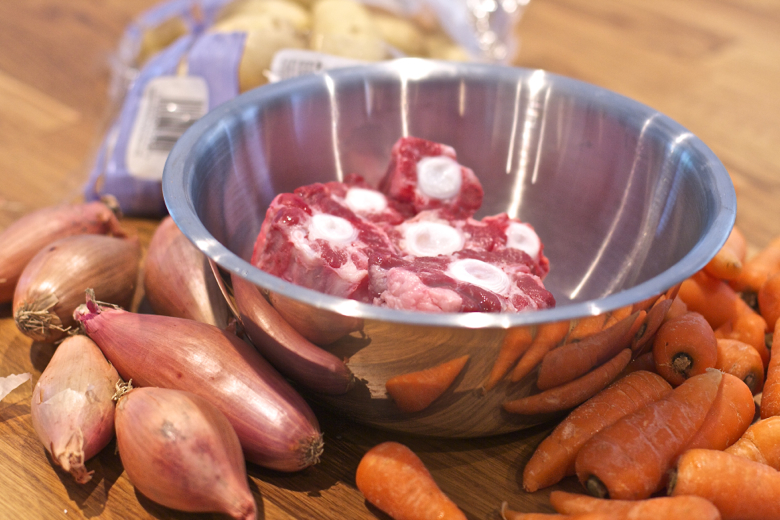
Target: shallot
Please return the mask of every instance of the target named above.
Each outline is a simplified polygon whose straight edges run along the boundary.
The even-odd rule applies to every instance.
[[[290,385],[252,346],[233,335],[214,326],[186,319],[163,316],[137,314],[118,309],[104,308],[90,298],[88,292],[87,303],[76,310],[75,316],[89,336],[95,341],[123,378],[131,379],[139,385],[188,390],[207,399],[224,413],[235,429],[248,460],[266,467],[282,471],[297,471],[317,462],[322,452],[322,438],[316,417],[303,399]]]
[[[36,253],[50,243],[58,239],[79,234],[103,234],[117,236],[125,236],[117,218],[119,211],[115,199],[107,197],[105,201],[82,204],[43,208],[21,218],[12,224],[0,234],[0,304],[10,302],[14,294],[14,289],[23,270]]]
[[[149,245],[144,268],[144,285],[145,295],[155,313],[170,316],[190,319],[214,325],[224,329],[228,326],[229,309],[216,281],[206,258],[179,229],[171,217],[166,217],[157,228]]]
[[[232,284],[235,298],[245,331],[256,348],[284,375],[313,391],[336,395],[346,393],[354,384],[354,376],[344,362],[332,354],[313,344],[306,339],[281,317],[271,304],[267,302],[256,286],[238,276],[232,276]]]
[[[188,512],[215,512],[224,513],[236,519],[256,519],[256,504],[248,486],[245,464],[238,437],[230,423],[216,407],[201,397],[186,391],[149,387],[132,389],[118,397],[115,418],[117,445],[122,463],[130,481],[139,491],[152,500],[167,507]]]
[[[119,238],[97,235],[78,235],[57,240],[38,252],[24,269],[17,285],[13,302],[13,315],[18,328],[26,335],[38,341],[54,342],[63,337],[74,323],[72,315],[74,311],[83,300],[84,291],[89,287],[93,288],[97,297],[102,301],[125,307],[130,305],[135,291],[142,248],[137,238]]]
[[[92,472],[86,471],[85,462],[105,447],[114,436],[114,402],[112,398],[120,375],[105,358],[95,343],[86,336],[77,335],[66,338],[59,346],[33,389],[31,408],[32,424],[39,438],[55,463],[70,473],[78,483],[87,483],[91,478]]]
[[[13,374],[4,377],[0,377],[0,402],[11,392],[25,382],[31,379],[31,373],[24,373],[22,374]]]

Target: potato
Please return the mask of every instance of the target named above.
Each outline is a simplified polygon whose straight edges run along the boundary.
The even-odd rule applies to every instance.
[[[237,0],[226,5],[217,17],[217,23],[230,19],[239,17],[259,15],[267,15],[281,23],[289,23],[296,30],[302,32],[308,32],[311,28],[311,16],[309,12],[298,4],[285,0]]]
[[[182,36],[188,33],[189,30],[184,20],[179,17],[173,17],[154,27],[149,27],[143,30],[135,63],[140,68],[151,57],[168,46]]]
[[[433,59],[456,61],[469,61],[470,57],[468,53],[464,48],[453,42],[446,36],[442,34],[437,34],[428,37],[426,40],[426,52],[427,56]]]
[[[312,7],[313,25],[310,46],[313,50],[362,60],[375,61],[387,58],[388,54],[378,28],[374,23],[368,10],[361,4],[352,0],[320,0]]]
[[[405,19],[389,13],[379,12],[373,12],[372,17],[373,21],[377,28],[382,39],[389,44],[409,56],[421,56],[426,52],[425,47],[425,37],[420,29],[413,23]]]

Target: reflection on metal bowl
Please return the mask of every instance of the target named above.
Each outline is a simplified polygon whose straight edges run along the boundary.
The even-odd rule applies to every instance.
[[[166,164],[163,185],[167,207],[182,231],[226,272],[256,284],[292,323],[326,323],[322,336],[299,330],[345,362],[356,378],[355,385],[343,395],[306,394],[357,421],[384,428],[427,435],[469,437],[502,433],[537,424],[559,411],[548,402],[517,414],[518,408],[504,403],[544,391],[572,397],[571,385],[588,386],[619,364],[615,357],[627,346],[634,357],[644,348],[679,283],[705,265],[725,241],[735,219],[736,195],[726,170],[709,149],[688,130],[654,110],[604,89],[538,70],[408,59],[303,77],[260,88],[218,107],[196,123],[177,143]],[[503,212],[532,224],[543,241],[552,268],[544,283],[558,301],[555,309],[515,314],[427,314],[386,309],[318,293],[286,282],[257,269],[248,262],[266,210],[275,195],[308,183],[338,180],[355,171],[375,185],[384,172],[393,143],[405,134],[453,145],[461,163],[473,169],[484,186],[485,198],[477,217]],[[397,376],[424,370],[468,354],[468,361],[444,392],[420,411],[407,412],[387,395],[386,382]],[[536,385],[545,362],[567,352],[590,351],[594,361],[547,376]],[[338,338],[339,322],[347,335]]]

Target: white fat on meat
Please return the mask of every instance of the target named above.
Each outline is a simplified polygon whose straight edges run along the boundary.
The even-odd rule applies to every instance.
[[[350,222],[343,218],[337,216],[326,214],[317,214],[311,217],[308,227],[308,236],[309,240],[323,239],[332,244],[337,245],[347,245],[354,241],[358,236],[358,232]]]
[[[431,257],[441,255],[450,255],[462,249],[465,241],[462,233],[453,227],[443,223],[430,221],[419,221],[405,226],[401,248],[407,253],[417,257]]]
[[[532,228],[528,225],[523,223],[513,222],[506,228],[507,243],[507,247],[521,250],[529,255],[533,259],[538,261],[541,247],[541,242],[538,236]]]
[[[446,274],[454,279],[477,286],[481,288],[499,295],[507,296],[511,284],[510,279],[504,271],[498,267],[476,259],[462,259],[450,263],[447,269]]]
[[[357,214],[371,214],[382,213],[387,207],[387,199],[383,194],[375,190],[360,188],[350,188],[347,193],[344,201],[348,208]]]
[[[461,165],[451,158],[444,156],[438,156],[434,157],[426,157],[420,160],[416,165],[417,173],[417,182],[418,188],[424,195],[434,199],[445,200],[456,196],[460,191],[462,182]]]

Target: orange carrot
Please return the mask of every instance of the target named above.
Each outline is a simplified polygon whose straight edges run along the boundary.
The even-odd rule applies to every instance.
[[[644,353],[647,347],[652,345],[653,339],[661,326],[673,300],[669,299],[662,295],[659,299],[648,312],[644,320],[632,341],[631,347],[636,356]]]
[[[752,394],[746,384],[740,379],[724,372],[717,395],[702,425],[693,437],[686,445],[684,449],[702,448],[723,450],[738,440],[744,433],[750,425],[755,414],[755,405]]]
[[[768,465],[776,470],[780,470],[780,416],[772,416],[753,423],[739,439],[725,450],[728,453]]]
[[[518,382],[531,372],[541,361],[547,352],[551,350],[564,340],[569,331],[570,321],[566,320],[555,323],[548,323],[539,325],[536,335],[532,344],[528,350],[515,367],[510,375],[511,382]]]
[[[569,343],[576,342],[599,332],[603,329],[608,316],[606,312],[598,315],[585,317],[576,321],[572,327],[564,343]]]
[[[681,298],[677,297],[672,300],[672,303],[665,316],[663,321],[667,321],[674,318],[686,313],[688,310],[687,305],[683,302]]]
[[[621,373],[617,379],[620,379],[631,373],[639,371],[645,371],[657,374],[654,357],[652,351],[641,355],[631,360],[631,361]]]
[[[628,363],[631,357],[631,349],[625,349],[611,360],[607,362],[576,380],[531,396],[503,403],[503,407],[507,412],[527,415],[531,414],[548,413],[569,409],[582,403],[603,389],[612,382]]]
[[[688,312],[682,316],[668,321],[661,326],[656,335],[653,344],[653,353],[657,371],[661,375],[675,387],[690,377],[704,373],[709,368],[713,368],[717,361],[717,341],[711,327],[701,314],[694,312]]]
[[[523,488],[529,492],[534,492],[541,488],[555,484],[565,477],[575,473],[574,462],[579,450],[593,435],[625,416],[636,411],[651,402],[659,400],[672,391],[671,386],[661,377],[650,372],[638,371],[621,378],[572,411],[540,444],[524,468],[523,477]]]
[[[766,346],[766,336],[767,325],[764,319],[753,311],[751,310],[739,316],[732,322],[727,323],[714,331],[717,338],[730,339],[741,341],[752,346],[759,354],[765,366],[768,364],[770,354]]]
[[[776,353],[770,359],[765,380],[761,402],[760,411],[760,416],[763,419],[773,416],[780,416],[780,355],[776,355],[780,350],[780,326],[776,323],[773,335],[773,351]]]
[[[519,328],[510,329],[505,337],[498,355],[490,374],[483,385],[484,392],[491,390],[501,380],[517,361],[528,349],[531,345],[533,341],[532,327],[517,327]]]
[[[764,366],[760,356],[754,348],[738,340],[724,339],[717,339],[717,359],[715,368],[732,375],[744,381],[754,395],[762,391],[764,379]]]
[[[738,277],[732,281],[732,287],[738,291],[750,291],[757,293],[762,285],[769,276],[780,272],[780,237],[776,237],[763,249],[757,254],[744,262],[742,271]]]
[[[689,311],[701,313],[710,324],[713,329],[717,329],[726,323],[734,320],[743,313],[754,312],[730,286],[721,280],[712,277],[702,271],[700,271],[683,282],[680,288],[679,296],[686,305]]]
[[[386,390],[401,411],[409,413],[421,411],[426,408],[449,388],[455,379],[462,370],[470,356],[466,355],[421,371],[396,376],[386,381]]]
[[[604,325],[603,328],[609,328],[633,313],[633,305],[627,305],[611,312]]]
[[[396,520],[441,519],[466,520],[465,515],[440,489],[419,457],[407,447],[395,442],[384,442],[370,449],[362,458],[356,472],[356,485],[367,500]]]
[[[635,312],[643,310],[647,310],[651,308],[659,298],[662,295],[656,295],[640,302],[635,303],[632,307],[632,312]]]
[[[577,379],[595,367],[614,357],[622,350],[630,345],[631,341],[642,323],[646,311],[640,311],[625,318],[614,326],[599,332],[575,343],[569,343],[550,351],[544,356],[538,372],[537,387],[542,390],[553,388]]]
[[[704,374],[689,378],[666,397],[650,404],[627,416],[599,432],[581,448],[575,462],[577,476],[589,493],[600,498],[610,498],[636,500],[646,498],[663,487],[666,473],[673,465],[681,450],[701,427],[717,395],[723,377],[721,372],[713,369]]]
[[[622,517],[609,513],[603,513],[601,512],[572,515],[537,513],[524,513],[502,508],[501,513],[501,517],[505,520],[621,520]]]
[[[780,472],[766,465],[718,450],[695,449],[686,451],[678,460],[676,472],[670,479],[670,494],[674,496],[693,495],[702,497],[712,502],[719,510],[723,520],[767,520],[780,518]]]
[[[743,263],[745,259],[747,247],[746,241],[739,229],[734,226],[725,244],[718,252],[715,256],[704,268],[705,272],[716,278],[724,280],[732,280],[738,278],[741,274]]]
[[[760,287],[758,293],[758,302],[760,313],[769,326],[769,332],[774,332],[774,325],[780,317],[780,274],[776,274],[769,277]]]
[[[550,502],[556,511],[563,514],[581,514],[593,512],[606,512],[618,515],[622,518],[629,518],[633,520],[720,520],[720,514],[717,508],[709,501],[700,497],[693,496],[659,497],[635,501],[596,498],[585,495],[553,490],[550,495]]]

